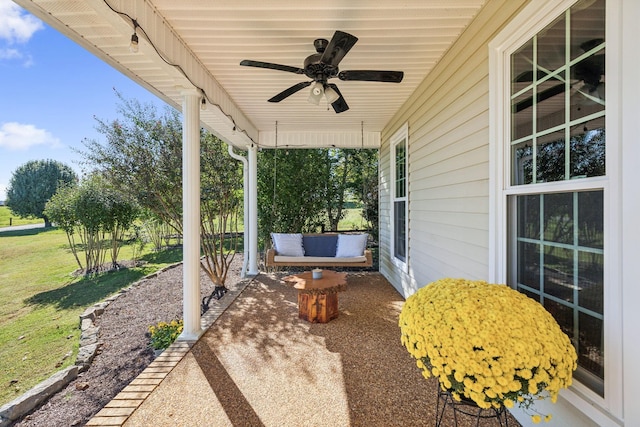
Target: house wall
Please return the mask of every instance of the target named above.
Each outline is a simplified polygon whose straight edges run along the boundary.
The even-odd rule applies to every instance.
[[[533,1],[489,0],[479,15],[383,131],[380,157],[380,271],[406,297],[433,280],[448,276],[490,280],[500,256],[490,253],[490,207],[489,133],[488,44],[500,30]],[[606,203],[609,208],[605,218],[610,235],[607,250],[607,298],[605,310],[615,326],[605,338],[608,357],[621,362],[608,368],[605,403],[592,401],[575,387],[563,392],[555,405],[547,401],[539,402],[541,412],[554,414],[549,426],[640,426],[640,406],[637,401],[640,378],[640,342],[637,326],[640,322],[640,288],[637,284],[640,273],[640,228],[637,224],[640,207],[640,167],[640,139],[636,128],[640,113],[640,52],[636,44],[640,36],[640,2],[636,0],[608,0],[607,53],[607,174],[610,181]],[[399,271],[390,260],[390,137],[407,122],[409,131],[409,231],[407,272]],[[513,411],[523,426],[532,425],[529,417],[521,412]]]
[[[380,159],[380,271],[405,296],[412,294],[416,289],[442,277],[464,277],[472,279],[488,279],[489,183],[489,124],[488,43],[495,35],[529,1],[525,0],[489,0],[475,19],[382,132]],[[409,220],[408,269],[406,273],[398,270],[389,258],[391,240],[390,209],[390,137],[406,122],[409,129]]]

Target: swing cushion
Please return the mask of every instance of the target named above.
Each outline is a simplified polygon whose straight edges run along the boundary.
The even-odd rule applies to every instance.
[[[301,233],[271,233],[273,245],[279,255],[285,256],[302,257],[306,254],[303,247],[303,239]]]
[[[339,234],[338,237],[336,257],[341,258],[363,256],[367,244],[368,234],[364,233],[365,234]]]
[[[305,256],[320,257],[335,257],[338,243],[338,234],[326,234],[324,235],[303,235],[303,243]]]
[[[264,266],[271,267],[287,266],[292,267],[368,267],[373,266],[372,252],[366,249],[368,234],[346,235],[334,233],[318,234],[272,233],[273,248],[267,250]]]

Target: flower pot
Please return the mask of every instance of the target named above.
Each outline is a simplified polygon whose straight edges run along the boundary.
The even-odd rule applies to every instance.
[[[447,419],[453,418],[455,427],[458,425],[458,416],[475,421],[472,425],[479,425],[481,419],[495,419],[500,427],[508,427],[508,419],[505,407],[484,409],[479,407],[473,400],[464,396],[460,396],[460,401],[454,399],[450,391],[439,390],[436,413],[436,427],[441,427],[446,412],[449,407],[452,413]],[[462,422],[463,426],[469,423]]]

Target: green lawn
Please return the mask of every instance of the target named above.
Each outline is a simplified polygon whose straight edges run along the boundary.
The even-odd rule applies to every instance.
[[[343,231],[354,230],[367,230],[367,223],[362,216],[362,208],[349,208],[344,210],[345,212],[344,218],[339,222],[339,230]]]
[[[103,274],[93,278],[75,277],[70,274],[77,268],[72,254],[67,248],[66,234],[58,229],[37,229],[33,230],[5,232],[0,233],[0,386],[0,406],[20,395],[56,371],[73,363],[78,349],[79,333],[79,315],[87,308],[142,277],[182,258],[181,249],[154,254],[147,253],[141,258],[149,263],[142,267]],[[123,247],[120,259],[131,258],[131,248]]]
[[[0,206],[0,227],[6,227],[10,225],[23,225],[36,223],[38,224],[42,224],[44,223],[43,219],[38,218],[26,219],[18,217],[11,213],[8,207],[4,206]]]

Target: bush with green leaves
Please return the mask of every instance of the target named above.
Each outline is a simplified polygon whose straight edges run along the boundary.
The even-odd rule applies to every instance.
[[[184,324],[182,319],[176,320],[175,319],[169,322],[160,322],[155,325],[151,325],[149,328],[149,332],[151,339],[151,345],[154,350],[162,350],[168,348],[178,337],[183,330]]]
[[[139,211],[138,204],[122,193],[109,186],[103,178],[97,175],[93,175],[75,187],[63,187],[50,199],[45,208],[45,213],[66,232],[71,249],[80,268],[87,273],[96,273],[104,263],[107,253],[110,255],[112,267],[118,268],[117,258],[126,232],[137,218]],[[80,260],[79,255],[80,251],[84,251],[85,265]]]

